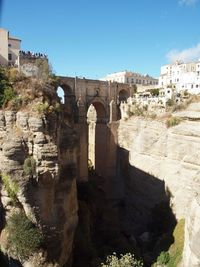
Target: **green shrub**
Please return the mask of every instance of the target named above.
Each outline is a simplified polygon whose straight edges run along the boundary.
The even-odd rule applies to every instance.
[[[167,106],[171,107],[175,104],[173,99],[168,99],[166,103]]]
[[[181,261],[184,244],[184,230],[185,220],[183,219],[181,219],[177,224],[173,232],[174,243],[171,245],[168,251],[169,252],[161,252],[160,256],[157,258],[157,262],[152,266],[157,266],[157,264],[165,264],[166,267],[177,267],[178,265]]]
[[[14,96],[12,99],[11,103],[11,107],[15,110],[19,110],[21,108],[23,101],[21,96]]]
[[[23,166],[24,173],[27,175],[34,175],[36,171],[36,162],[34,158],[33,157],[29,157],[25,159]]]
[[[54,107],[55,112],[59,113],[60,111],[61,113],[61,107],[60,103],[57,102]]]
[[[160,255],[158,256],[157,261],[158,264],[167,264],[169,262],[170,258],[169,252],[162,251]]]
[[[2,174],[1,176],[3,184],[4,187],[7,192],[8,195],[11,199],[14,204],[16,203],[17,199],[17,194],[19,190],[19,188],[16,182],[15,181],[11,181],[9,176],[5,174]]]
[[[103,262],[101,266],[104,267],[142,267],[143,265],[140,261],[136,260],[133,254],[129,253],[125,254],[126,255],[121,255],[121,256],[119,259],[115,253],[113,253],[113,255],[108,256],[105,265]]]
[[[43,102],[45,103],[37,103],[36,106],[36,110],[39,112],[37,113],[43,114],[47,114],[49,110],[49,103],[47,102]]]
[[[14,98],[16,94],[15,93],[10,83],[9,78],[7,75],[6,71],[7,70],[1,67],[0,68],[0,107],[2,107],[4,105],[13,98]]]
[[[37,103],[36,105],[36,109],[39,114],[50,114],[55,112],[58,113],[61,111],[61,107],[59,103],[56,103],[54,106],[49,104],[48,102],[43,102],[45,103]]]
[[[15,213],[10,216],[7,222],[6,231],[7,229],[8,235],[8,239],[7,246],[8,250],[20,260],[25,260],[29,258],[33,253],[37,251],[37,250],[41,244],[42,238],[42,236],[38,228],[36,228],[33,224],[26,216],[23,212],[18,212],[20,213]]]
[[[6,75],[11,83],[14,83],[20,81],[27,79],[26,78],[24,74],[18,71],[18,69],[14,68],[10,68],[6,70]]]
[[[153,97],[154,96],[158,96],[159,94],[159,89],[157,88],[153,88],[155,89],[151,89],[149,90]]]
[[[7,87],[4,91],[4,96],[3,103],[6,104],[16,96],[16,94],[12,88],[13,87]]]
[[[178,125],[181,121],[181,119],[177,117],[171,117],[167,119],[166,124],[167,128],[172,127]]]
[[[184,244],[184,232],[185,220],[183,219],[181,219],[177,224],[174,230],[173,235],[174,239],[174,243],[171,246],[169,250],[170,258],[169,263],[168,261],[167,267],[177,267],[179,262],[181,261]]]

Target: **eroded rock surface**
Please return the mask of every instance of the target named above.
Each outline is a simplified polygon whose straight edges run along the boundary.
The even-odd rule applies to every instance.
[[[199,267],[200,265],[200,222],[200,196],[197,194],[195,194],[189,212],[186,219],[185,230],[185,241],[183,254],[183,258],[182,267]]]
[[[69,261],[72,252],[74,235],[77,224],[77,205],[76,184],[77,162],[77,142],[76,135],[70,126],[63,123],[62,113],[53,112],[47,115],[34,113],[29,110],[13,111],[8,110],[6,111],[0,110],[0,169],[2,174],[7,174],[11,181],[16,181],[19,187],[17,194],[17,208],[12,202],[3,185],[1,187],[1,203],[5,212],[5,222],[11,213],[19,209],[24,210],[28,218],[42,231],[44,238],[44,243],[39,252],[33,255],[30,259],[23,263],[23,266],[37,267],[61,267]],[[30,157],[33,158],[36,165],[35,172],[30,175],[25,174],[23,168],[25,160]],[[10,253],[4,249],[4,253]]]
[[[200,266],[200,257],[199,250],[200,244],[199,225],[200,203],[199,199],[200,189],[200,110],[199,103],[193,103],[184,111],[176,112],[173,116],[181,118],[181,122],[175,126],[167,128],[164,119],[153,120],[140,117],[133,117],[125,121],[120,121],[118,132],[118,144],[121,150],[121,160],[125,165],[124,170],[126,170],[125,181],[125,187],[128,192],[127,197],[127,202],[130,208],[134,210],[134,215],[131,219],[131,222],[136,221],[141,218],[144,220],[145,216],[153,206],[167,196],[163,194],[164,190],[169,196],[172,210],[178,220],[182,218],[186,218],[185,235],[185,242],[182,265],[180,266],[189,267],[196,267]]]

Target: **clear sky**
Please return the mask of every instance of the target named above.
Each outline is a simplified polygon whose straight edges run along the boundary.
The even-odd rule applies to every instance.
[[[120,71],[125,69],[143,73],[147,73],[154,76],[158,76],[160,72],[160,66],[165,64],[172,60],[179,59],[188,60],[200,58],[200,0],[55,0],[35,0],[31,1],[23,0],[0,0],[4,2],[1,8],[0,26],[9,30],[12,35],[18,37],[22,40],[22,49],[37,52],[42,52],[47,54],[55,72],[59,75],[78,76],[83,76],[89,78],[99,78],[104,76],[109,73]]]

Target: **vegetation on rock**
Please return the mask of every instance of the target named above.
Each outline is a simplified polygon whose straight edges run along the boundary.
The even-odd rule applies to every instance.
[[[144,265],[141,262],[141,261],[136,260],[133,254],[129,253],[128,253],[124,255],[120,255],[122,256],[118,258],[116,254],[114,252],[113,255],[108,256],[106,261],[107,262],[102,264],[102,267],[141,267]]]
[[[163,264],[167,267],[177,267],[181,260],[183,251],[184,243],[184,230],[185,220],[183,219],[181,219],[177,224],[173,232],[174,242],[169,249],[169,251],[162,251],[158,258],[157,257],[157,262],[152,266],[160,266],[158,265]]]
[[[7,229],[8,234],[7,249],[9,253],[9,254],[14,255],[18,260],[23,261],[27,259],[35,252],[36,252],[41,244],[42,240],[42,236],[38,228],[34,226],[34,225],[26,216],[23,212],[18,212],[20,213],[15,213],[10,216],[7,222],[6,231]]]
[[[178,125],[181,121],[181,119],[177,117],[171,117],[167,119],[166,124],[167,128],[172,127]]]
[[[0,107],[4,106],[6,103],[15,97],[15,93],[10,82],[8,77],[4,68],[0,67]]]
[[[14,181],[11,181],[9,176],[6,174],[2,174],[1,176],[3,184],[4,187],[9,197],[10,197],[14,204],[16,203],[17,199],[17,194],[19,190],[18,184]]]
[[[24,173],[27,175],[34,175],[36,170],[36,162],[34,158],[33,157],[29,157],[25,159],[23,166]]]
[[[159,89],[157,88],[153,88],[155,89],[151,89],[149,90],[152,96],[158,96],[159,94]]]
[[[36,105],[36,109],[39,114],[47,114],[45,115],[50,114],[56,112],[60,112],[61,108],[60,104],[59,103],[55,103],[55,105],[51,105],[46,101],[43,103],[37,103]]]
[[[165,265],[169,262],[170,258],[169,252],[162,251],[158,257],[157,259],[157,263],[160,265],[164,265],[163,264]]]

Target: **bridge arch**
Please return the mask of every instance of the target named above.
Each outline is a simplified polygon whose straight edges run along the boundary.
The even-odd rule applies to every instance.
[[[126,102],[128,98],[129,96],[130,98],[130,92],[124,89],[121,89],[118,94],[118,98],[119,102],[125,101]]]
[[[105,152],[107,145],[107,136],[108,132],[107,121],[107,116],[105,107],[101,101],[96,101],[95,99],[90,105],[88,109],[87,115],[88,129],[88,156],[89,162],[93,167],[95,170],[97,174],[102,175],[104,174],[106,161],[105,156]]]
[[[60,93],[63,99],[63,104],[67,102],[68,102],[69,98],[71,98],[73,96],[73,92],[72,88],[67,84],[62,83],[58,84],[57,90],[56,90],[59,97],[60,97],[59,94]]]
[[[127,100],[130,96],[130,91],[124,89],[120,89],[122,90],[119,90],[118,94],[117,98],[118,97],[117,113],[117,120],[120,120],[121,118],[120,104],[123,102],[127,102]]]
[[[63,87],[58,86],[56,91],[61,103],[64,104],[65,104],[65,93],[63,89],[61,88]]]

